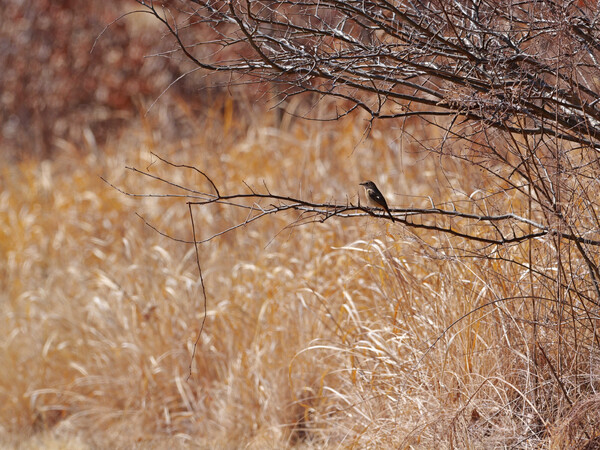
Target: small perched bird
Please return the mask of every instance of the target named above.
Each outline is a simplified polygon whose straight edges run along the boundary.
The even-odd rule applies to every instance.
[[[388,206],[385,198],[373,181],[366,181],[359,184],[365,187],[367,199],[370,204],[374,206],[383,208],[388,214],[393,222],[395,219],[391,213]]]

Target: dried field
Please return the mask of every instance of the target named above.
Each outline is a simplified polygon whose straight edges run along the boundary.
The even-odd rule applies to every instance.
[[[517,339],[529,310],[525,301],[488,306],[458,322],[421,361],[430,344],[453,322],[476,307],[493,300],[518,295],[520,274],[499,262],[450,258],[430,246],[452,244],[439,234],[416,234],[400,225],[372,218],[330,219],[324,223],[286,229],[296,218],[293,214],[270,216],[200,246],[208,299],[207,318],[189,381],[187,377],[192,348],[204,311],[193,247],[165,238],[145,225],[136,212],[163,232],[177,238],[192,239],[188,213],[184,200],[127,197],[104,183],[99,176],[132,193],[165,193],[165,186],[124,169],[131,165],[183,184],[208,190],[207,183],[192,170],[169,168],[151,155],[151,151],[178,163],[193,164],[210,174],[222,192],[242,192],[245,182],[259,190],[321,201],[356,202],[359,182],[370,177],[384,187],[391,206],[423,206],[461,200],[460,192],[482,183],[481,174],[420,154],[413,138],[436,140],[436,131],[408,122],[403,130],[381,124],[365,139],[365,124],[359,116],[333,123],[294,121],[275,125],[274,113],[258,109],[245,113],[226,99],[201,118],[179,111],[195,132],[176,140],[166,140],[152,118],[163,114],[160,109],[96,152],[67,145],[51,160],[30,159],[2,166],[0,204],[0,304],[1,310],[0,419],[3,446],[25,448],[154,448],[175,447],[246,448],[318,447],[427,448],[437,445],[465,448],[544,445],[537,439],[518,444],[546,414],[527,418],[519,409],[533,378],[526,364],[527,341]],[[221,205],[196,210],[196,229],[203,239],[243,220],[244,214]]]
[[[159,27],[141,14],[115,24],[98,42],[94,54],[88,53],[103,26],[131,7],[120,2],[94,3],[72,0],[58,3],[34,1],[35,15],[21,12],[29,4],[11,0],[0,39],[12,40],[17,57],[0,46],[0,126],[0,441],[0,447],[25,449],[184,448],[580,448],[600,434],[597,310],[589,267],[574,249],[577,244],[548,235],[515,246],[493,246],[370,217],[332,217],[324,222],[294,226],[298,211],[269,215],[198,246],[207,294],[206,323],[192,362],[192,350],[206,311],[194,252],[190,220],[186,199],[163,196],[182,191],[125,168],[130,166],[207,193],[211,186],[194,170],[166,165],[153,154],[177,164],[193,165],[210,175],[222,193],[267,192],[318,202],[357,203],[360,181],[375,180],[393,207],[437,207],[481,214],[542,214],[523,198],[468,162],[426,153],[444,138],[440,129],[419,119],[380,122],[367,134],[368,121],[358,113],[330,122],[307,121],[267,109],[269,94],[231,85],[235,100],[200,77],[187,77],[161,97],[161,91],[185,69],[178,59],[143,58],[158,49]],[[577,211],[596,215],[597,164],[564,150],[578,164],[564,185],[581,187],[590,208],[572,202],[569,219],[583,237],[597,232]],[[244,221],[249,212],[221,204],[193,210],[197,236],[204,240]],[[475,237],[487,234],[491,225],[452,218],[445,225],[463,225]],[[333,112],[332,105],[321,103],[312,113]],[[437,218],[415,216],[415,223],[436,223]],[[158,196],[127,196],[102,180],[128,192]],[[43,62],[45,69],[38,78],[30,73]],[[22,30],[31,30],[32,42],[20,38]],[[293,113],[303,99],[294,99],[288,107]]]

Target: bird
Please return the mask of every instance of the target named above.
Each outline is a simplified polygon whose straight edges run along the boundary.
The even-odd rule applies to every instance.
[[[377,187],[374,182],[369,180],[364,182],[360,183],[360,185],[364,186],[368,202],[374,206],[383,208],[387,213],[390,217],[392,221],[396,221],[394,217],[391,213],[386,200],[383,195]]]

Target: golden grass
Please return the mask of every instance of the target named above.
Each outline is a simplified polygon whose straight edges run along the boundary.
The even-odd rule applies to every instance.
[[[255,448],[312,447],[429,448],[437,445],[477,448],[517,444],[540,417],[519,416],[512,406],[528,396],[527,340],[514,316],[528,317],[522,303],[485,308],[459,322],[418,365],[431,343],[456,319],[492,299],[514,296],[520,273],[501,262],[457,259],[431,249],[429,243],[444,243],[444,235],[417,235],[401,226],[373,219],[337,220],[285,230],[295,216],[270,217],[201,246],[201,259],[208,295],[208,316],[189,382],[187,378],[191,352],[204,312],[193,248],[165,238],[143,225],[135,212],[175,238],[192,238],[185,203],[172,200],[131,199],[101,182],[100,174],[118,186],[137,193],[165,192],[164,187],[124,170],[126,164],[163,174],[182,184],[208,187],[193,171],[168,168],[150,155],[151,151],[178,163],[193,164],[210,174],[223,192],[244,191],[242,180],[260,190],[265,182],[273,192],[317,200],[355,201],[359,181],[370,177],[384,187],[392,206],[428,206],[430,197],[438,204],[458,195],[446,186],[444,179],[466,190],[481,183],[481,174],[446,162],[443,174],[439,162],[415,152],[417,147],[389,125],[381,125],[364,141],[364,121],[358,116],[332,123],[296,121],[277,128],[271,113],[251,110],[236,123],[233,103],[226,101],[200,119],[181,109],[194,133],[171,143],[161,138],[160,106],[141,124],[97,153],[76,151],[67,145],[52,161],[29,160],[0,169],[0,255],[4,263],[0,271],[1,338],[0,357],[0,429],[4,446],[63,448],[163,448],[168,447]],[[244,215],[221,206],[196,211],[197,230],[204,238],[244,219]],[[406,127],[414,136],[436,140],[436,131],[411,122]]]

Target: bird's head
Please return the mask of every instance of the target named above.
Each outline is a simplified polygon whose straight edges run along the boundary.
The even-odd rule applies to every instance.
[[[371,189],[376,188],[376,186],[374,182],[370,181],[365,181],[359,184],[363,186],[366,188]]]

